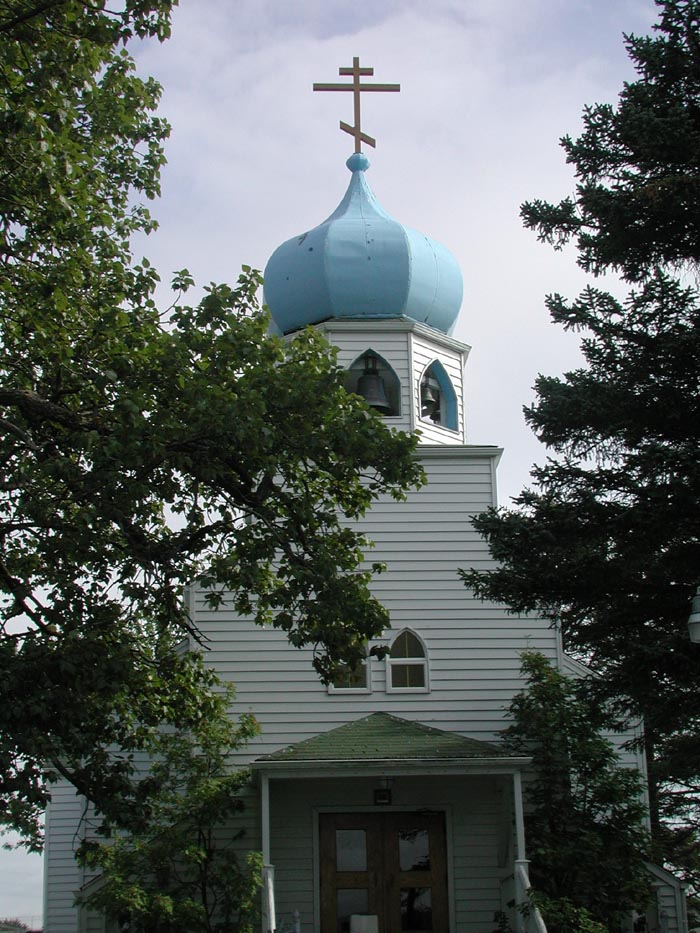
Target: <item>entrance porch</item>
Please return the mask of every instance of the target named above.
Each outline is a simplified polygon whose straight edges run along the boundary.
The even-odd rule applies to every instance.
[[[506,912],[517,930],[520,919],[511,902],[525,899],[526,875],[520,774],[528,759],[507,757],[498,746],[378,713],[257,760],[252,766],[259,776],[263,855],[270,878],[262,933],[291,924],[298,910],[302,929],[327,933],[425,931],[431,933],[488,933],[495,929],[497,912]]]

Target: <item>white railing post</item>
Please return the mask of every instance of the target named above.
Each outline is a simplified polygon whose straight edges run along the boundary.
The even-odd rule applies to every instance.
[[[270,865],[263,865],[263,927],[264,933],[275,933],[276,927],[275,898],[274,895],[274,866]]]
[[[274,887],[274,868],[270,863],[271,858],[270,849],[270,804],[269,779],[266,774],[261,774],[261,832],[263,867],[263,933],[275,933],[276,927],[276,917]]]
[[[527,902],[527,892],[529,888],[528,860],[520,858],[515,860],[514,882],[515,890],[515,927],[516,933],[525,933],[526,925],[523,909]]]

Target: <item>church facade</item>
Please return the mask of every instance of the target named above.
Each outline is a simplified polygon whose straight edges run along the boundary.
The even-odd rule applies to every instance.
[[[524,650],[538,650],[563,672],[578,675],[577,666],[563,654],[558,632],[542,619],[509,615],[503,606],[480,601],[463,587],[459,568],[489,569],[493,562],[470,518],[497,502],[496,471],[501,449],[467,443],[464,374],[469,348],[450,336],[462,301],[461,275],[454,259],[444,247],[396,222],[380,207],[366,182],[367,158],[357,151],[349,160],[350,186],[339,206],[323,224],[283,244],[272,257],[265,272],[265,297],[276,326],[291,338],[303,326],[318,326],[335,347],[350,390],[365,396],[393,427],[420,432],[419,455],[428,483],[403,501],[379,500],[360,524],[374,545],[370,558],[387,566],[372,588],[390,614],[392,628],[374,643],[387,649],[385,659],[368,656],[364,667],[325,687],[312,669],[310,651],[291,648],[282,632],[261,628],[223,608],[214,611],[195,587],[189,596],[192,621],[210,647],[207,662],[237,690],[232,716],[253,711],[261,730],[235,762],[251,769],[251,790],[245,814],[245,847],[262,851],[267,870],[260,928],[328,933],[397,933],[401,931],[491,933],[498,912],[508,915],[515,929],[537,929],[537,917],[524,921],[513,907],[527,888],[527,842],[524,829],[522,784],[529,760],[507,756],[499,742],[511,698],[521,689],[520,656]],[[72,858],[82,807],[68,788],[57,788],[47,825],[46,933],[106,930],[105,919],[76,910],[72,894],[86,882]],[[649,914],[650,932],[687,933],[682,890],[670,875],[656,871],[657,903]]]

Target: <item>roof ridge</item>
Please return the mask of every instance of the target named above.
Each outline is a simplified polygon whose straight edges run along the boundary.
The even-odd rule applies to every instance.
[[[509,757],[501,745],[403,718],[382,710],[378,710],[260,757],[256,761],[344,760],[413,759],[480,758]]]

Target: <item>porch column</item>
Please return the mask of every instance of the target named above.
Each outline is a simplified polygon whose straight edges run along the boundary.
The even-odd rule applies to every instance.
[[[522,793],[522,784],[520,771],[513,772],[513,789],[515,818],[516,838],[516,860],[521,861],[526,860],[524,816]]]
[[[516,845],[514,869],[515,903],[516,908],[514,917],[516,933],[524,933],[525,927],[525,920],[519,908],[525,902],[527,887],[529,883],[527,874],[528,864],[525,847],[524,811],[523,807],[521,774],[516,770],[513,774],[513,793],[515,824]]]
[[[265,865],[270,865],[270,814],[269,791],[269,778],[264,772],[261,776],[261,831],[262,837],[261,842],[263,861]]]
[[[274,892],[274,868],[271,864],[270,829],[270,809],[269,778],[264,772],[261,776],[261,842],[263,861],[263,930],[270,933],[274,933],[276,926],[276,916]]]

